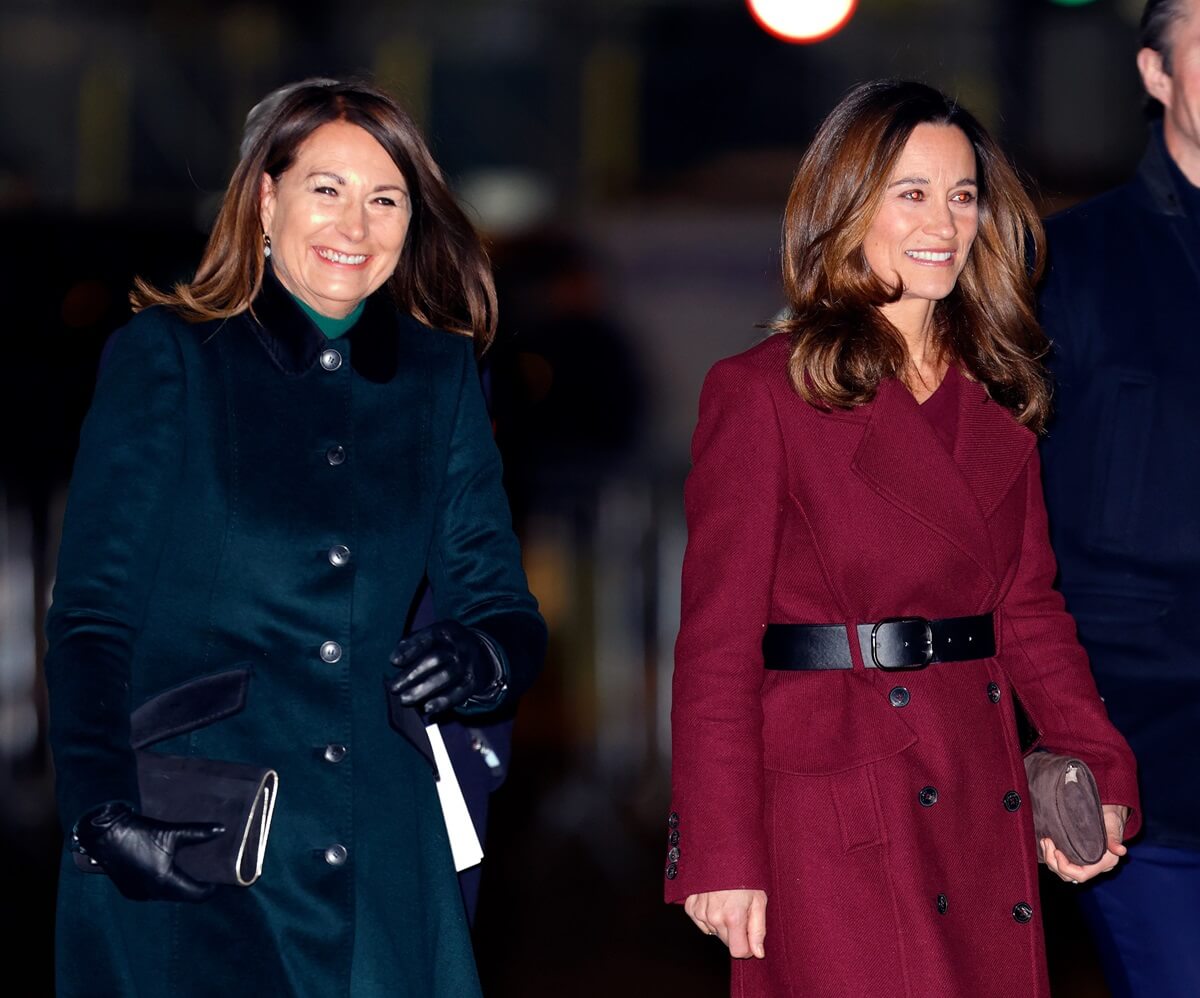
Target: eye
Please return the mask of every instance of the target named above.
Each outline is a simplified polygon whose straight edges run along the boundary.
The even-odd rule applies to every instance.
[[[977,199],[975,194],[969,191],[960,191],[951,196],[951,200],[959,204],[965,205],[974,203]]]
[[[385,196],[381,196],[375,199],[375,203],[388,207],[395,207],[397,203],[393,198]]]
[[[330,186],[320,186],[315,188],[314,187],[314,192],[319,194],[331,196],[337,196],[337,190]]]
[[[922,202],[925,198],[924,191],[917,189],[902,192],[901,197],[904,199],[915,202]]]

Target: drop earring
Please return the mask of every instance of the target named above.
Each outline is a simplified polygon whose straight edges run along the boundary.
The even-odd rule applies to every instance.
[[[265,233],[263,235],[263,254],[265,258],[270,258],[272,252],[271,245],[271,237]]]

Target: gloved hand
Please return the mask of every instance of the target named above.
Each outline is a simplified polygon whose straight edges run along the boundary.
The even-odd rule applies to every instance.
[[[388,692],[397,696],[404,706],[417,707],[424,715],[434,715],[465,704],[470,700],[485,707],[499,700],[505,688],[500,661],[483,635],[451,619],[447,619],[433,624],[398,642],[390,658],[391,664],[400,670],[399,675],[387,682]]]
[[[87,812],[78,822],[74,831],[75,840],[86,855],[100,864],[123,896],[132,900],[164,900],[198,902],[206,899],[216,890],[216,885],[197,881],[174,866],[177,849],[213,840],[226,830],[219,824],[165,822],[139,814],[125,802],[109,802]]]

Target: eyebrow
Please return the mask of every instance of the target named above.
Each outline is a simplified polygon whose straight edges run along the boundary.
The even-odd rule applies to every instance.
[[[339,185],[346,186],[347,182],[345,178],[337,174],[330,171],[314,171],[306,177],[306,181],[315,178],[324,177],[332,179]],[[406,187],[399,185],[378,185],[373,189],[372,193],[376,193],[384,191],[398,191],[407,193]]]
[[[927,178],[923,177],[905,177],[892,182],[888,186],[889,188],[907,184],[921,184],[928,185],[932,182]],[[975,179],[969,177],[965,177],[958,180],[953,186],[967,186],[978,187],[977,183]]]

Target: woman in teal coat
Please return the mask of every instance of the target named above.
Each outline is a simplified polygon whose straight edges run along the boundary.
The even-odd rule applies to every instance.
[[[84,430],[71,488],[48,632],[47,674],[60,811],[69,835],[60,876],[57,975],[60,995],[471,996],[479,987],[433,773],[419,748],[422,718],[502,710],[532,682],[544,653],[545,629],[523,575],[475,368],[475,350],[495,329],[494,292],[485,254],[408,116],[388,96],[361,84],[317,81],[295,87],[273,108],[236,169],[195,280],[165,293],[140,283],[133,296],[137,316],[114,338]],[[153,752],[270,767],[279,774],[278,799],[260,880],[248,887],[207,884],[179,869],[178,857],[223,833],[215,819],[186,823],[160,821],[142,811],[129,715],[151,700],[164,736]],[[399,642],[414,593],[425,576],[436,594],[439,623]]]

